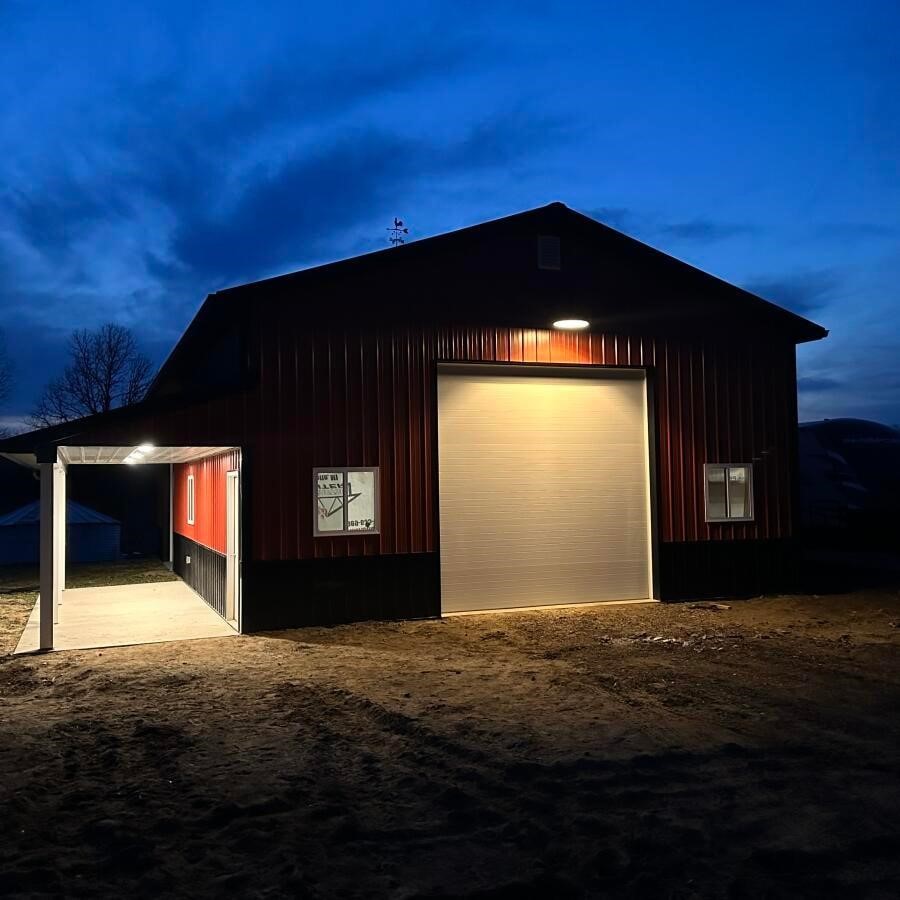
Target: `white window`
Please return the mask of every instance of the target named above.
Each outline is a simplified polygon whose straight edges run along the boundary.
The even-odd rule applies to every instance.
[[[753,521],[752,465],[748,464],[705,464],[705,501],[707,522],[720,522]]]
[[[195,484],[193,475],[187,475],[187,524],[192,525],[195,523]]]
[[[331,467],[313,470],[315,502],[314,535],[323,536],[346,534],[379,533],[379,487],[378,468]]]

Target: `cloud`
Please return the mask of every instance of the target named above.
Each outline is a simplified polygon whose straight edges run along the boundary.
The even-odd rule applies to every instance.
[[[658,225],[657,232],[661,235],[670,237],[676,240],[700,243],[711,243],[740,235],[756,233],[759,229],[751,225],[716,221],[709,219],[695,219],[685,222],[664,224]]]
[[[832,391],[840,389],[844,387],[844,382],[829,376],[813,376],[798,377],[798,388],[801,392],[814,393],[820,393]]]
[[[336,128],[342,119],[386,98],[415,92],[432,81],[457,74],[485,56],[482,38],[445,35],[426,43],[401,34],[390,48],[371,41],[369,34],[350,36],[338,47],[319,46],[304,28],[292,34],[286,25],[284,37],[264,55],[241,57],[213,85],[196,78],[186,80],[179,68],[137,67],[135,71],[116,72],[115,80],[95,89],[96,104],[82,102],[83,112],[79,142],[54,147],[52,167],[36,163],[33,173],[20,162],[14,178],[8,170],[6,184],[17,184],[16,190],[0,191],[0,234],[5,227],[58,268],[75,244],[89,240],[94,229],[112,221],[121,220],[123,233],[132,232],[145,207],[155,206],[175,219],[185,217],[195,222],[236,191],[242,195],[247,181],[301,137],[314,140]],[[154,257],[165,265],[164,253]]]
[[[896,335],[875,316],[869,326],[837,331],[825,341],[799,345],[798,362],[801,415],[803,419],[854,417],[889,423],[900,423],[900,349]]]
[[[59,174],[49,181],[28,192],[18,189],[11,190],[5,199],[6,213],[15,225],[21,239],[40,249],[46,255],[52,257],[67,250],[89,229],[99,222],[126,216],[130,210],[120,197],[101,190],[100,186],[82,183],[67,174]]]
[[[679,222],[666,221],[664,217],[656,213],[641,212],[628,207],[608,206],[591,208],[586,214],[597,220],[618,230],[650,241],[654,239],[709,244],[737,236],[757,233],[760,229],[753,225],[719,221],[709,218],[700,218]]]
[[[831,270],[802,272],[780,277],[765,277],[754,279],[742,285],[745,289],[763,298],[783,306],[799,314],[806,315],[824,307],[832,298],[842,282],[835,272]]]
[[[484,40],[441,36],[427,46],[402,39],[390,50],[375,51],[364,42],[343,44],[339,61],[316,49],[311,58],[290,38],[263,60],[241,62],[242,70],[232,72],[231,90],[207,91],[171,72],[123,79],[105,88],[103,113],[86,108],[81,143],[61,144],[49,165],[0,159],[0,173],[12,187],[0,188],[0,301],[25,334],[42,329],[43,365],[32,359],[29,341],[17,345],[23,372],[12,413],[26,408],[47,376],[46,359],[62,360],[65,337],[76,326],[92,327],[111,319],[139,329],[144,344],[171,344],[208,291],[358,251],[361,235],[374,231],[373,221],[413,202],[438,178],[443,186],[475,183],[489,171],[506,175],[524,160],[540,159],[542,149],[563,138],[565,124],[513,106],[495,114],[473,113],[447,138],[416,118],[402,117],[400,98],[482,64]]]
[[[587,210],[585,214],[610,227],[626,233],[636,233],[640,232],[639,218],[631,209],[624,207],[599,207]]]
[[[27,152],[0,157],[0,303],[21,339],[14,344],[21,375],[9,414],[27,409],[47,375],[47,360],[61,361],[69,331],[114,319],[137,329],[148,352],[163,355],[208,291],[299,267],[357,250],[363,235],[383,236],[371,223],[420,198],[434,178],[456,187],[495,170],[504,174],[561,136],[562,123],[538,118],[514,104],[491,116],[489,100],[448,117],[452,131],[408,112],[442,101],[450,80],[469,77],[495,62],[503,50],[490,36],[451,33],[424,16],[397,33],[391,44],[373,39],[371,24],[340,25],[341,41],[324,41],[291,16],[282,31],[257,47],[231,32],[243,52],[225,64],[229,51],[217,46],[213,59],[195,59],[188,67],[178,54],[157,53],[159,43],[139,43],[124,57],[106,58],[84,81],[46,82],[56,104],[68,93],[78,100],[61,106],[78,114],[54,119],[52,131],[33,127]],[[40,107],[30,99],[19,104],[19,122],[38,121]],[[45,149],[42,136],[53,133],[55,145]],[[186,27],[205,28],[205,18]]]
[[[19,416],[6,416],[0,415],[0,437],[11,436],[25,431],[29,429],[28,421],[25,417]]]
[[[831,238],[847,241],[888,239],[900,237],[900,226],[889,225],[867,222],[845,222],[841,223],[828,223],[818,226],[815,230],[816,237]]]
[[[283,49],[275,59],[268,59],[262,69],[244,80],[229,105],[198,110],[204,136],[217,143],[232,146],[248,137],[255,138],[285,123],[294,128],[310,123],[320,126],[377,99],[426,86],[433,81],[461,71],[482,57],[485,48],[482,40],[474,37],[465,41],[445,35],[440,43],[398,44],[388,52],[374,50],[371,41],[359,42],[358,46],[342,47],[337,59],[318,48],[315,66],[304,65],[303,61],[309,54],[306,48],[292,44]]]
[[[480,118],[457,140],[438,145],[431,142],[423,147],[431,161],[423,159],[424,166],[443,173],[456,173],[507,166],[522,160],[534,161],[548,147],[561,143],[567,135],[568,123],[562,117],[538,114],[521,107],[515,107]]]
[[[852,372],[853,377],[844,382],[827,375],[814,375],[798,379],[800,416],[801,420],[844,417],[868,419],[888,424],[900,424],[900,376],[895,363],[889,360],[881,360],[876,357],[871,364],[862,370],[837,363],[834,369]]]
[[[217,211],[199,210],[194,217],[180,216],[171,246],[178,262],[202,278],[217,282],[271,273],[272,268],[288,260],[313,256],[322,250],[322,243],[371,209],[373,205],[409,176],[408,157],[419,155],[414,143],[392,135],[366,133],[344,136],[305,155],[300,155],[275,168],[266,167],[246,176],[234,201]]]
[[[556,140],[559,131],[551,124],[505,113],[478,123],[458,141],[439,144],[376,130],[347,132],[287,159],[281,166],[266,166],[245,175],[233,201],[215,211],[186,209],[180,214],[171,247],[178,264],[213,285],[260,277],[292,265],[318,259],[357,223],[369,220],[374,212],[387,206],[413,183],[508,166],[528,147],[531,154]]]

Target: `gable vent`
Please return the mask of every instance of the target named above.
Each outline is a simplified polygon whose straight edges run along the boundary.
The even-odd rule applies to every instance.
[[[561,259],[560,238],[557,236],[538,236],[538,265],[539,269],[557,270],[561,269]]]

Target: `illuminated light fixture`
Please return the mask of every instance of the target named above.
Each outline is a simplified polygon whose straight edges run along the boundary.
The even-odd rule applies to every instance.
[[[555,329],[566,330],[582,330],[588,328],[590,323],[586,320],[580,319],[561,319],[553,322],[553,326]]]
[[[133,465],[142,462],[145,454],[150,452],[154,449],[154,445],[149,443],[144,443],[135,448],[124,460],[124,464]]]

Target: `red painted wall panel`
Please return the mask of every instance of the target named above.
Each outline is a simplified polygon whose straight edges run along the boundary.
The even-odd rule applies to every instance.
[[[300,301],[261,304],[250,341],[258,367],[257,381],[245,391],[200,403],[189,409],[155,416],[141,424],[139,439],[152,439],[158,445],[234,445],[245,449],[251,513],[249,559],[278,560],[434,551],[438,548],[434,387],[437,361],[504,361],[649,367],[655,387],[659,539],[664,542],[776,539],[791,536],[793,467],[797,425],[795,349],[789,339],[729,341],[723,336],[643,337],[516,328],[410,327],[368,331],[338,324],[333,331],[310,333]],[[381,534],[313,539],[312,468],[327,465],[381,466]],[[755,522],[735,525],[707,524],[704,520],[702,472],[704,462],[748,462],[754,462]],[[135,426],[104,429],[96,441],[133,443]],[[221,525],[210,525],[203,538],[216,550],[224,546],[224,512]],[[178,530],[189,536],[183,513],[176,513]],[[204,493],[198,494],[198,515]]]
[[[240,469],[240,452],[236,450],[188,463],[174,465],[173,470],[173,524],[175,532],[222,554],[226,552],[226,486],[227,472]],[[194,524],[188,524],[188,478],[192,474],[194,478]]]
[[[255,483],[259,504],[278,513],[266,516],[253,551],[261,559],[322,557],[432,551],[436,549],[435,407],[433,389],[438,360],[649,366],[654,372],[659,449],[658,460],[660,538],[664,541],[731,540],[777,538],[790,535],[790,469],[796,419],[793,344],[730,346],[710,343],[520,329],[404,328],[373,335],[339,331],[306,335],[299,341],[301,368],[308,368],[308,376],[292,380],[270,364],[265,367],[260,388],[275,419],[310,424],[307,441],[295,441]],[[382,531],[379,536],[312,538],[311,468],[329,465],[381,465]],[[703,462],[754,462],[757,518],[754,523],[729,526],[705,524],[703,504]],[[301,326],[287,309],[274,331],[283,336]],[[284,449],[289,436],[266,429],[266,438]],[[288,477],[300,490],[280,491],[277,479]],[[278,502],[295,496],[301,515]],[[287,392],[291,401],[280,407],[276,399]]]

